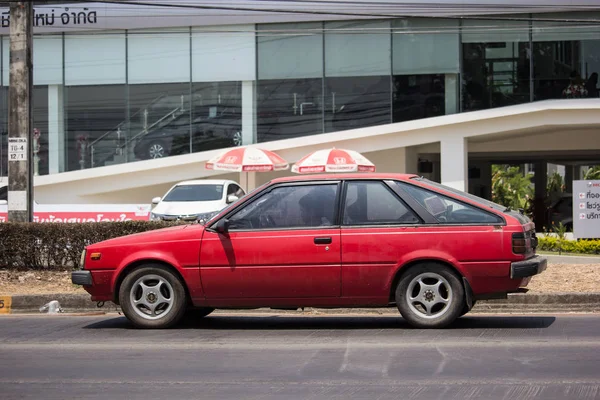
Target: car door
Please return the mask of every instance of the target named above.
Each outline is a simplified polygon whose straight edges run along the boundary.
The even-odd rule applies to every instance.
[[[227,233],[218,233],[209,229],[204,233],[200,255],[200,270],[203,288],[207,299],[271,298],[328,298],[340,296],[341,283],[340,231],[337,216],[339,182],[322,182],[320,183],[275,185],[226,216],[229,225]]]
[[[343,210],[341,231],[342,253],[342,293],[344,297],[378,298],[388,297],[387,285],[389,278],[395,271],[402,255],[410,252],[417,227],[422,223],[422,219],[405,204],[393,190],[380,180],[357,180],[346,182],[345,195],[342,205]]]

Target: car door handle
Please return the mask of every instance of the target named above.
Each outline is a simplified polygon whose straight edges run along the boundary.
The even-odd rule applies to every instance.
[[[314,238],[314,243],[317,244],[331,244],[332,242],[332,238],[330,237],[318,237]]]

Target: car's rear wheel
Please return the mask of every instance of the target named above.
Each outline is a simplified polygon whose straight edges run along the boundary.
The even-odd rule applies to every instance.
[[[407,271],[397,286],[395,294],[396,304],[403,318],[413,326],[421,328],[441,328],[445,327],[454,321],[460,316],[465,304],[464,289],[459,279],[450,268],[434,263],[415,265]]]
[[[160,265],[149,265],[134,270],[125,277],[119,291],[119,301],[124,314],[137,328],[168,328],[179,322],[185,313],[187,300],[184,286],[177,276],[168,269]]]

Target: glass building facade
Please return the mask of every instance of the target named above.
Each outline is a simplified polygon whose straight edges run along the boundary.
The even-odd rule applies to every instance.
[[[43,175],[242,145],[399,122],[552,99],[598,98],[598,75],[600,63],[600,12],[503,16],[493,19],[450,19],[424,18],[196,27],[35,35],[34,40],[34,128],[40,132],[37,172]],[[7,176],[7,110],[9,38],[2,37],[0,103],[0,176]]]

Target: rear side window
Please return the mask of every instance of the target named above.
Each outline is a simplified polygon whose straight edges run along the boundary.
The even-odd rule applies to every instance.
[[[478,208],[432,191],[402,182],[397,182],[408,194],[432,215],[433,215],[438,222],[444,224],[494,224],[503,223],[501,218],[491,213],[485,211]]]
[[[420,219],[389,189],[382,182],[372,181],[367,181],[363,182],[349,182],[347,185],[346,197],[344,205],[343,225],[381,225],[410,224],[421,223]]]

